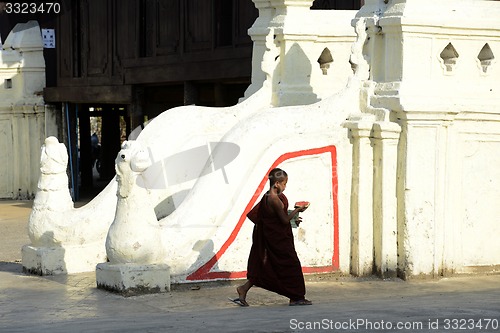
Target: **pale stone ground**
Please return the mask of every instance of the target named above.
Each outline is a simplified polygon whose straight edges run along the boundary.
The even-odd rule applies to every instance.
[[[127,298],[96,289],[94,273],[49,277],[29,276],[21,272],[20,247],[29,242],[26,230],[26,224],[32,203],[28,201],[0,201],[0,332],[245,332],[310,332],[314,331],[355,332],[500,332],[500,275],[463,276],[435,280],[404,282],[396,279],[385,281],[376,278],[362,279],[336,276],[320,279],[307,279],[308,298],[314,301],[313,306],[289,307],[286,299],[258,288],[252,289],[248,297],[250,308],[241,308],[230,303],[226,298],[235,296],[234,283],[220,283],[208,285],[197,285],[200,289],[184,287],[165,294],[147,295]],[[397,328],[398,323],[413,326],[413,329]],[[439,324],[439,329],[434,329],[434,324]]]

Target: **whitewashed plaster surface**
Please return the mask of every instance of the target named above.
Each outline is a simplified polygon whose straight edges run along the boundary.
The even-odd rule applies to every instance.
[[[42,96],[42,92],[45,85],[45,62],[43,56],[43,46],[40,28],[34,20],[27,23],[18,24],[0,47],[0,161],[0,198],[21,199],[32,198],[36,192],[37,188],[39,151],[45,137],[57,133],[54,110],[50,107],[45,105]]]
[[[497,269],[500,262],[499,243],[492,239],[499,237],[498,190],[498,166],[500,123],[500,96],[499,92],[500,70],[497,60],[500,49],[500,3],[493,1],[422,1],[409,0],[384,2],[370,0],[358,15],[367,18],[371,43],[366,47],[371,49],[370,63],[373,94],[370,99],[370,107],[389,109],[391,120],[401,125],[402,131],[398,147],[397,222],[399,274],[404,277],[423,275],[437,276],[445,273]]]
[[[249,34],[254,42],[252,65],[252,82],[245,94],[246,98],[262,87],[272,93],[272,106],[300,105],[311,104],[342,90],[352,72],[350,62],[350,48],[357,35],[349,24],[357,11],[335,10],[309,10],[311,1],[275,1],[257,0],[253,2],[259,10],[259,17],[249,30]]]

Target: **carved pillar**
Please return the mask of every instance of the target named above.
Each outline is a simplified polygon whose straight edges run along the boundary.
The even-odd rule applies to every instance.
[[[453,241],[457,220],[453,218],[453,212],[457,206],[459,194],[453,191],[453,181],[457,180],[451,160],[453,135],[449,133],[457,112],[444,113],[420,110],[416,111],[406,111],[400,114],[402,118],[402,130],[398,161],[398,259],[398,273],[401,278],[407,279],[419,275],[439,276],[447,268],[442,266],[447,260],[444,255]]]
[[[266,68],[273,64],[264,64],[270,60],[265,57],[266,52],[270,51],[269,47],[271,46],[268,41],[272,41],[272,35],[270,38],[268,34],[271,34],[270,23],[275,12],[269,0],[253,0],[254,3],[259,12],[259,16],[258,17],[248,32],[253,42],[252,67],[251,84],[244,93],[242,100],[247,98],[253,94],[261,88],[269,75],[272,75],[272,72],[266,74],[267,69]]]
[[[274,75],[273,102],[274,106],[298,105],[311,104],[318,101],[318,98],[314,92],[310,81],[313,62],[306,54],[318,37],[314,30],[314,23],[309,21],[311,17],[310,8],[314,0],[272,0],[271,3],[276,9],[276,13],[272,23],[275,33],[275,42],[279,47],[280,51],[279,58],[279,65],[278,75]],[[317,65],[317,59],[314,59],[314,65]]]
[[[382,277],[393,277],[397,275],[397,203],[396,191],[398,147],[399,137],[401,130],[398,124],[390,122],[376,122],[373,127],[373,138],[372,138],[374,161],[373,175],[374,179],[373,186],[373,206],[374,224],[373,228],[374,238],[374,251],[375,269],[378,275]]]
[[[351,199],[351,273],[356,276],[369,275],[373,273],[373,202],[372,198],[373,192],[373,169],[372,158],[373,152],[370,141],[370,137],[373,123],[366,121],[349,121],[344,126],[350,130],[350,134],[353,146],[353,163],[352,176]]]

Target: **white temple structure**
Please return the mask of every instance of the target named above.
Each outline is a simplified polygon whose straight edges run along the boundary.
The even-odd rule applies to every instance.
[[[52,107],[45,105],[43,98],[43,89],[45,85],[45,61],[43,55],[43,45],[40,27],[36,21],[29,22],[16,25],[4,42],[0,44],[0,149],[2,160],[0,164],[0,198],[21,199],[28,199],[33,197],[37,190],[37,183],[39,172],[39,147],[43,144],[44,136],[57,135],[55,115]]]
[[[102,213],[102,218],[86,219],[86,208],[70,209],[65,218],[43,226],[50,213],[29,219],[32,244],[23,248],[23,268],[44,275],[96,270],[98,286],[119,291],[165,291],[173,283],[244,278],[253,225],[245,216],[267,189],[267,172],[278,165],[290,175],[286,193],[291,201],[308,200],[312,206],[302,214],[304,222],[294,230],[296,248],[306,274],[337,272],[356,275],[398,276],[404,279],[481,271],[496,271],[500,266],[500,191],[500,65],[495,61],[500,52],[500,2],[477,0],[367,0],[360,11],[310,11],[312,0],[254,0],[260,15],[249,32],[254,42],[252,82],[240,104],[229,108],[182,107],[166,111],[147,125],[135,142],[126,142],[117,157],[117,178],[88,206]],[[91,236],[71,237],[84,221],[86,230],[109,230]],[[80,251],[94,243],[97,251]],[[53,235],[48,241],[37,235]]]

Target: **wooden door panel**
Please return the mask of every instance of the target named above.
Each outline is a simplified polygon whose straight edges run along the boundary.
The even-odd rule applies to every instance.
[[[211,49],[212,45],[212,1],[210,0],[185,0],[185,7],[186,5],[185,13],[189,13],[189,15],[185,15],[186,25],[185,39],[186,51],[206,50]]]
[[[87,31],[86,45],[88,45],[87,54],[87,76],[103,76],[107,75],[109,71],[110,57],[109,47],[110,45],[110,29],[108,28],[111,17],[109,10],[109,0],[87,0],[87,6],[88,10],[86,20],[82,24],[87,24],[83,31]]]
[[[156,13],[157,27],[156,31],[157,39],[157,55],[162,55],[176,53],[178,50],[180,43],[180,5],[179,0],[158,0],[157,4]]]

